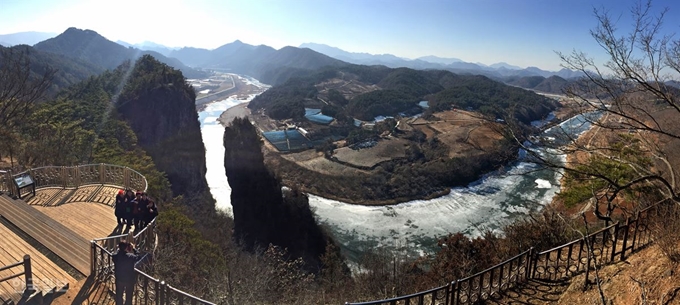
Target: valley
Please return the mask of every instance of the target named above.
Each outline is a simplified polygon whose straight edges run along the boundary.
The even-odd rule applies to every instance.
[[[645,283],[630,286],[614,280],[618,272],[644,280],[674,295],[680,290],[671,285],[674,271],[664,273],[662,282],[649,279],[660,272],[608,268],[605,264],[625,259],[641,266],[637,251],[658,261],[644,268],[677,268],[680,215],[677,174],[680,163],[680,128],[676,121],[680,83],[660,72],[680,67],[680,55],[645,49],[670,63],[656,71],[645,65],[646,54],[633,49],[629,57],[611,56],[604,74],[586,53],[562,54],[565,45],[529,41],[549,35],[570,48],[573,41],[542,30],[557,31],[552,22],[532,23],[546,15],[558,22],[562,15],[534,14],[522,19],[532,30],[506,26],[483,33],[507,20],[514,5],[459,19],[441,18],[459,12],[451,6],[392,3],[387,7],[341,5],[324,13],[323,7],[290,1],[238,10],[248,2],[140,6],[120,15],[159,25],[151,27],[117,21],[96,30],[69,26],[61,33],[0,34],[0,140],[0,197],[22,195],[16,178],[31,175],[41,166],[60,173],[62,181],[36,175],[34,181],[58,195],[72,192],[71,185],[91,175],[103,187],[114,173],[122,183],[115,187],[141,189],[157,203],[158,215],[141,242],[128,234],[137,245],[153,246],[152,259],[133,274],[154,278],[135,286],[135,301],[191,303],[220,304],[288,304],[443,303],[472,304],[489,297],[503,304],[502,292],[517,293],[517,301],[536,297],[534,280],[559,281],[560,299],[593,302],[597,285],[604,305],[622,288],[630,289],[623,303],[635,303],[645,296]],[[81,268],[67,295],[42,296],[56,305],[106,301],[91,299],[91,290],[112,297],[114,279],[121,280],[112,250],[126,232],[115,229],[109,248],[79,259],[93,266]],[[590,32],[607,54],[623,54],[609,41],[617,41],[608,16],[595,12],[600,26]],[[655,25],[642,4],[642,38],[633,48],[646,44],[648,23]],[[664,49],[679,44],[664,35],[658,45]],[[122,172],[104,172],[104,164],[116,165]],[[406,25],[404,16],[428,16]],[[116,35],[129,27],[139,29],[132,35]],[[73,203],[53,197],[50,204],[63,205]],[[109,281],[92,281],[94,275],[106,275]],[[289,28],[290,22],[314,27]],[[560,47],[545,55],[544,47]],[[368,16],[373,27],[361,22]],[[121,199],[130,206],[133,197]],[[331,1],[320,6],[340,5]]]

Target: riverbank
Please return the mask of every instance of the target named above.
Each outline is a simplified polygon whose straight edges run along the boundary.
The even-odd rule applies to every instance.
[[[392,205],[368,206],[324,198],[309,192],[309,202],[320,222],[327,226],[351,261],[359,261],[367,250],[379,248],[417,255],[436,251],[438,238],[453,232],[460,232],[473,237],[480,236],[484,230],[500,230],[506,224],[542,210],[552,199],[559,188],[560,175],[548,170],[542,170],[534,164],[519,161],[514,162],[503,169],[489,173],[473,183],[464,186],[445,189],[448,194],[430,199],[414,200]],[[232,100],[216,102],[200,113],[204,142],[206,146],[207,178],[211,191],[217,202],[217,208],[231,215],[230,190],[224,171],[223,124],[236,117],[246,115],[247,100]],[[254,111],[251,118],[260,116]],[[554,136],[548,133],[545,137]]]
[[[369,206],[392,206],[413,201],[431,200],[449,195],[453,188],[464,188],[481,182],[488,176],[502,173],[522,160],[515,160],[508,163],[487,168],[482,175],[462,183],[444,187],[429,186],[421,192],[409,192],[411,195],[404,194],[390,198],[376,198],[373,188],[369,191],[360,191],[368,185],[354,185],[353,180],[366,180],[361,175],[374,175],[373,173],[352,168],[342,171],[336,168],[343,165],[323,157],[319,157],[317,152],[313,157],[305,156],[297,157],[298,154],[282,154],[266,141],[264,143],[265,158],[270,167],[280,171],[279,176],[287,183],[297,184],[301,191],[332,200],[354,205]],[[221,114],[218,120],[222,126],[228,125],[234,118],[252,116],[247,102],[229,108]],[[324,192],[318,184],[319,181],[332,181],[332,192]],[[554,115],[560,122],[555,124],[559,124],[573,117],[566,116],[567,110]],[[341,172],[345,174],[341,177],[329,176],[331,172]],[[366,196],[356,196],[363,192],[372,194],[372,200]],[[540,189],[542,183],[547,183],[547,188],[551,187],[551,183],[544,180],[537,184]],[[344,176],[350,177],[355,174],[359,179],[346,180]],[[394,179],[396,173],[392,173],[387,179]],[[293,177],[314,177],[316,178],[300,179]],[[318,173],[319,169],[326,169]],[[359,171],[352,174],[352,170]]]
[[[235,118],[240,117],[242,118],[247,117],[252,113],[248,107],[249,102],[245,102],[229,108],[222,113],[217,120],[221,125],[225,127],[229,125]]]

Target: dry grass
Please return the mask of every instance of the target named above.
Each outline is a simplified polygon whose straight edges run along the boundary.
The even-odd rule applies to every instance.
[[[601,286],[607,300],[613,304],[680,304],[680,288],[680,277],[678,265],[670,262],[656,245],[651,246],[631,256],[625,261],[604,267],[600,270]],[[600,297],[596,286],[592,285],[584,292],[585,275],[580,275],[571,280],[570,285],[560,298],[557,304],[600,304]]]
[[[403,139],[389,137],[390,138],[380,140],[374,147],[356,150],[346,147],[336,149],[334,155],[339,161],[353,165],[358,167],[371,168],[382,162],[399,158],[406,158],[406,149],[408,145],[408,141]]]
[[[467,111],[455,110],[434,114],[438,121],[429,121],[426,126],[435,131],[437,139],[449,147],[449,157],[454,157],[467,156],[481,153],[488,149],[492,148],[496,142],[502,139],[502,135],[497,132],[496,124],[477,117],[476,114]],[[418,128],[422,130],[424,125],[419,125]]]

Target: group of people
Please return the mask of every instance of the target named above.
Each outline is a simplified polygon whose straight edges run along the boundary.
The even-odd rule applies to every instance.
[[[127,225],[127,231],[134,224],[136,232],[147,226],[158,214],[157,206],[154,201],[143,192],[134,192],[129,189],[127,190],[120,190],[116,196],[115,207],[115,215],[117,219],[118,226]]]

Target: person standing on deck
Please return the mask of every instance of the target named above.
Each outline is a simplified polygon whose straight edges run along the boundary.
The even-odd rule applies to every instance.
[[[138,210],[137,219],[138,217],[137,223],[140,225],[134,229],[137,231],[140,230],[146,226],[147,214],[148,210],[147,208],[149,201],[149,199],[146,193],[142,191],[141,196],[138,200],[139,204],[138,205]]]
[[[138,232],[141,228],[140,222],[142,221],[142,207],[143,209],[142,203],[143,205],[142,198],[142,193],[138,191],[136,193],[136,198],[133,202],[132,211],[132,216],[134,224],[135,227],[134,232]]]
[[[150,198],[148,200],[148,204],[146,208],[146,218],[144,226],[148,225],[158,214],[158,210],[156,205],[154,201]]]
[[[130,231],[129,230],[132,225],[133,219],[133,208],[135,204],[134,204],[136,199],[133,191],[128,189],[126,193],[124,206],[125,206],[124,214],[125,221],[127,225],[126,227],[126,231]]]
[[[117,253],[113,255],[113,260],[115,271],[115,305],[133,305],[132,300],[134,293],[134,288],[136,281],[135,263],[141,259],[141,254],[140,256],[132,244],[125,241],[120,241]],[[125,301],[123,304],[123,294],[125,294]]]
[[[118,226],[123,226],[121,225],[125,223],[125,216],[124,218],[125,210],[125,194],[124,190],[121,189],[116,196],[115,200],[115,204],[114,213],[117,219]]]

